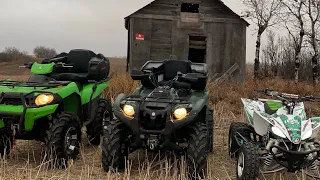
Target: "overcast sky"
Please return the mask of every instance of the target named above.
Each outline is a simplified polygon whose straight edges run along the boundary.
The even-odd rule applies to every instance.
[[[7,46],[14,46],[20,49],[32,53],[34,47],[38,45],[42,45],[55,48],[59,52],[66,51],[67,53],[70,49],[81,48],[90,49],[97,53],[102,53],[107,56],[126,56],[127,40],[127,33],[124,24],[124,17],[132,13],[152,1],[149,0],[56,0],[0,0],[0,52]],[[247,32],[247,61],[251,63],[254,57],[255,39],[251,25]],[[223,0],[224,3],[239,15],[244,9],[239,0]]]

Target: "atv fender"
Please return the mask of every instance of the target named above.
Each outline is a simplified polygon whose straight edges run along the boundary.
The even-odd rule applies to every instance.
[[[118,95],[114,103],[114,107],[117,111],[121,111],[121,106],[120,108],[121,101],[127,97],[127,95],[123,93],[122,93]]]
[[[198,114],[205,109],[206,111],[206,107],[209,101],[208,94],[208,92],[204,92],[202,93],[197,93],[191,97],[191,101],[196,103],[192,106],[191,112],[190,110],[189,115],[196,115]]]
[[[81,94],[81,99],[82,105],[89,103],[92,99],[94,99],[100,95],[104,90],[105,88],[109,86],[110,82],[111,81],[108,81],[104,82],[94,83],[86,84],[84,85],[82,90],[80,94]]]
[[[49,115],[54,113],[56,110],[58,106],[58,104],[52,104],[54,105],[49,105],[37,108],[28,108],[26,109],[24,125],[25,127],[23,128],[27,131],[31,131],[33,129],[35,121],[41,118]]]
[[[72,94],[67,97],[63,99],[63,110],[66,112],[72,112],[78,115],[79,115],[81,111],[80,112],[81,104],[81,99],[79,95],[80,94],[74,93]]]

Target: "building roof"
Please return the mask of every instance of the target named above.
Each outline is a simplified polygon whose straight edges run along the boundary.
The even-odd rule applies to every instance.
[[[132,6],[132,10],[131,13],[127,13],[130,14],[123,19],[126,19],[125,25],[127,29],[127,19],[134,14],[140,10],[146,7],[156,0],[144,0],[144,1],[136,3],[134,4],[136,5]],[[227,9],[246,23],[248,27],[250,25],[246,20],[242,18],[230,8],[226,5],[225,4],[222,0],[218,0],[218,2],[222,3]],[[139,8],[136,8],[137,7]]]

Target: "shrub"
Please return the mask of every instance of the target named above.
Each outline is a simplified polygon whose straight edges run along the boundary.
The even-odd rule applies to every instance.
[[[34,48],[34,55],[36,55],[36,57],[41,58],[51,58],[57,55],[57,53],[55,49],[54,48],[50,48],[43,46],[36,46],[38,47]]]

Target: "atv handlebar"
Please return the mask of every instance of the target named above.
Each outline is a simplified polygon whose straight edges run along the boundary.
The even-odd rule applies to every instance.
[[[58,63],[55,63],[55,67],[58,67],[71,68],[73,67],[72,64],[68,64],[60,62],[56,62]],[[31,69],[31,68],[34,63],[35,62],[30,62],[28,63],[24,63],[24,65],[23,66],[19,66],[19,68],[26,68]]]
[[[295,94],[283,93],[278,92],[267,88],[267,89],[262,90],[254,89],[254,91],[255,91],[262,94],[275,97],[281,100],[290,101],[296,101],[300,102],[303,101],[320,102],[320,97],[306,96],[303,97]]]

